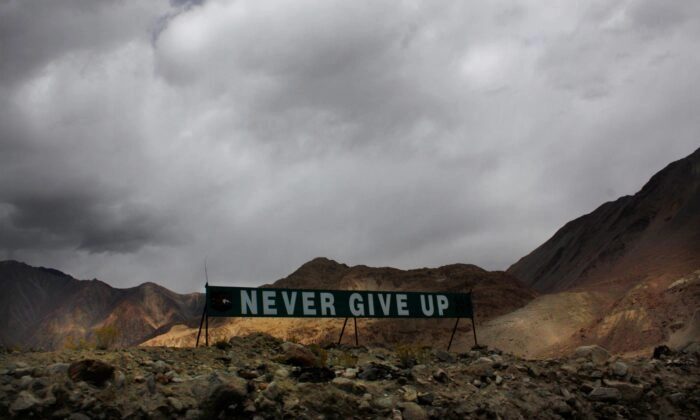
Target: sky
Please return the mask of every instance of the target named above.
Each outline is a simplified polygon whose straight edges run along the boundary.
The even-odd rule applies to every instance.
[[[288,275],[305,262],[319,255],[352,265],[416,268],[468,262],[490,270],[503,270],[552,236],[563,224],[621,196],[636,193],[655,172],[700,147],[700,2],[643,0],[567,2],[557,1],[393,1],[299,0],[280,1],[0,0],[0,258],[56,268],[81,279],[98,278],[116,287],[130,287],[151,280],[181,293],[203,290],[205,260],[211,285],[261,285]]]

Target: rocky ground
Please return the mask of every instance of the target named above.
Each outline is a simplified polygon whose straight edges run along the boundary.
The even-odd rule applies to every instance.
[[[392,419],[473,418],[700,418],[700,343],[693,343],[678,351],[662,348],[643,358],[621,359],[596,346],[582,347],[568,358],[545,360],[524,360],[493,349],[475,349],[465,353],[449,353],[443,350],[413,347],[382,348],[305,346],[256,334],[236,338],[209,348],[132,348],[107,351],[88,350],[53,352],[3,352],[0,356],[0,418],[69,418],[73,420],[123,418],[384,418]]]

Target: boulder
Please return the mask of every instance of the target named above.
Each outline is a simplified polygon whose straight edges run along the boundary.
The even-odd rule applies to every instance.
[[[319,365],[319,359],[313,352],[304,346],[296,343],[288,342],[284,342],[281,346],[283,353],[282,358],[284,363],[290,364],[295,366],[304,367],[311,367]]]
[[[114,367],[104,362],[97,360],[87,359],[81,361],[72,363],[68,368],[67,372],[69,377],[75,382],[83,381],[96,386],[103,386],[108,381],[112,379],[114,374]]]
[[[584,358],[589,360],[596,364],[602,364],[606,362],[611,356],[609,352],[604,348],[600,346],[596,345],[580,346],[575,351],[575,357],[580,358]]]

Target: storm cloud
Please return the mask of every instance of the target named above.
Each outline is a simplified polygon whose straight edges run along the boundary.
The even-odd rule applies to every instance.
[[[212,284],[259,285],[280,278],[316,255],[349,263],[410,268],[461,262],[502,270],[550,237],[562,224],[622,195],[635,193],[652,174],[699,147],[700,6],[695,1],[597,1],[584,3],[489,1],[182,1],[0,1],[0,256],[57,268],[81,278],[97,277],[119,287],[153,280],[183,293],[201,289],[205,257]]]

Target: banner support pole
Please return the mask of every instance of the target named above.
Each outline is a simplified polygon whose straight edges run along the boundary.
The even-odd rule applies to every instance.
[[[349,318],[345,318],[338,342],[338,345],[340,345],[343,337],[346,326],[348,319]]]
[[[455,334],[457,330],[457,328],[460,318],[457,318],[452,331],[451,337],[448,344],[447,351],[449,351],[451,347],[452,342]]]
[[[207,311],[207,307],[206,296],[205,297],[205,303],[204,308],[200,322],[199,326],[198,335],[197,333],[196,343],[195,347],[198,347],[202,330]]]
[[[357,322],[355,317],[354,316],[354,321],[355,337],[356,347],[359,347],[358,335]]]

